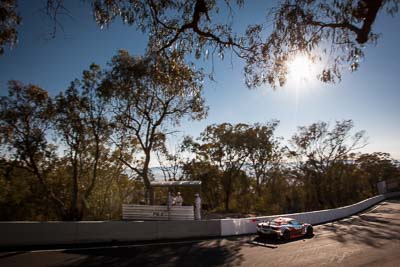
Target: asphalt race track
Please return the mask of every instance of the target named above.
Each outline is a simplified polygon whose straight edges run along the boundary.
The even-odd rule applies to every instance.
[[[137,244],[123,247],[97,248],[16,252],[0,252],[0,267],[17,266],[175,266],[344,266],[400,266],[400,199],[384,201],[367,212],[340,221],[317,226],[314,229],[315,236],[311,238],[296,239],[286,243],[282,242],[261,240],[256,236],[249,236],[220,239],[151,244]]]

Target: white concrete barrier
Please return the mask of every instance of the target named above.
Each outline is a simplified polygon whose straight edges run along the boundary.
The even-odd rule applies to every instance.
[[[220,231],[221,229],[219,220],[206,220],[204,221],[92,221],[70,222],[0,222],[0,247],[22,246],[35,245],[77,244],[103,242],[122,241],[139,241],[165,239],[175,239],[199,237],[213,237],[221,235]]]
[[[246,218],[234,219],[221,219],[221,235],[226,236],[248,234],[256,233],[256,226],[258,222],[271,220],[278,217],[290,217],[300,221],[312,224],[319,224],[340,219],[346,217],[350,216],[368,208],[388,198],[393,197],[400,196],[400,192],[394,192],[376,196],[357,203],[355,204],[339,208],[300,213],[286,214],[267,216]]]
[[[376,196],[352,205],[332,209],[301,213],[267,216],[250,218],[192,221],[92,221],[70,222],[0,222],[0,247],[36,245],[76,244],[102,242],[123,241],[135,241],[208,237],[225,236],[247,234],[251,234],[256,232],[256,223],[262,221],[271,219],[282,216],[292,217],[300,221],[316,224],[335,220],[352,215],[368,208],[387,198],[391,197],[400,196],[400,192],[394,192]]]

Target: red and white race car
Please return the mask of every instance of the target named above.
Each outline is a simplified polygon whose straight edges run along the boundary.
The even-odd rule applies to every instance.
[[[298,223],[295,219],[284,217],[280,217],[273,220],[269,221],[262,222],[257,224],[257,232],[259,236],[268,237],[274,237],[285,240],[288,240],[292,238],[296,238],[302,236],[306,236],[310,237],[313,236],[313,228],[311,224],[305,223]]]

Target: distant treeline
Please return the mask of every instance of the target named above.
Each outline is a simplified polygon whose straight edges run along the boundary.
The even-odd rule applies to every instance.
[[[352,132],[353,124],[351,120],[336,121],[332,126],[322,121],[301,128],[286,142],[274,134],[279,121],[255,124],[218,124],[207,126],[198,138],[186,137],[175,151],[168,151],[165,144],[171,130],[185,118],[200,120],[206,116],[207,110],[202,93],[202,74],[185,65],[181,56],[177,54],[168,59],[156,57],[135,57],[121,50],[110,62],[105,70],[94,64],[84,72],[81,79],[74,80],[68,88],[55,96],[50,96],[47,91],[35,85],[25,85],[15,81],[9,81],[9,94],[0,98],[0,220],[44,220],[121,219],[121,203],[165,203],[167,190],[155,190],[149,184],[154,178],[150,166],[151,158],[158,158],[165,180],[201,180],[203,202],[207,212],[226,212],[268,214],[304,211],[336,207],[352,203],[377,194],[376,183],[381,180],[400,179],[400,169],[387,153],[360,154],[356,151],[366,145],[365,132]],[[182,191],[185,204],[192,205],[194,190]]]
[[[332,128],[326,122],[318,122],[305,127],[299,127],[297,132],[288,141],[288,145],[283,145],[283,140],[273,135],[278,122],[251,125],[226,123],[208,126],[197,141],[187,138],[184,142],[184,147],[190,149],[196,157],[181,164],[184,178],[203,181],[203,196],[210,210],[232,211],[242,213],[265,214],[277,214],[333,208],[354,203],[377,194],[377,182],[384,180],[400,180],[400,165],[386,153],[363,154],[354,152],[367,144],[364,131],[351,134],[353,124],[352,120],[336,121]]]

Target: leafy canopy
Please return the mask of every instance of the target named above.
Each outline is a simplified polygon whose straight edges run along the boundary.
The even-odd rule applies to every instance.
[[[190,55],[197,59],[205,59],[217,57],[223,60],[226,53],[231,53],[244,60],[244,74],[247,87],[252,88],[268,83],[273,87],[284,85],[288,74],[288,62],[301,53],[314,62],[322,62],[318,76],[323,82],[339,82],[344,66],[353,71],[357,70],[364,55],[366,44],[378,42],[378,35],[372,29],[378,15],[385,12],[392,15],[398,12],[399,0],[280,0],[274,7],[259,11],[267,13],[265,20],[246,27],[245,32],[238,32],[234,25],[236,14],[244,7],[246,0],[192,0],[188,1],[178,0],[90,0],[95,21],[102,28],[109,25],[116,19],[120,19],[125,23],[135,27],[148,35],[148,52],[166,56],[176,53],[186,56]],[[16,28],[21,19],[16,12],[16,0],[3,0],[0,9],[2,14],[0,22],[0,50],[6,45],[15,43],[17,35]],[[44,10],[54,23],[53,36],[58,28],[61,27],[59,16],[69,14],[63,0],[47,0]]]

